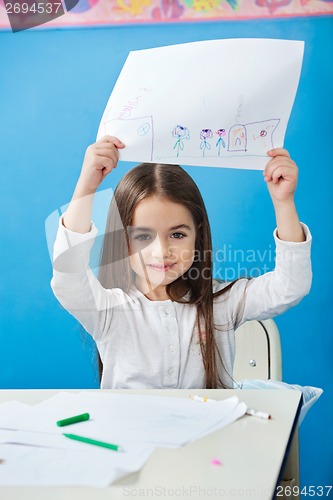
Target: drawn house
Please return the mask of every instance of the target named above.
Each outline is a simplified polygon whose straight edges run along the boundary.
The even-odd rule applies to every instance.
[[[114,135],[120,137],[125,144],[135,140],[135,145],[138,149],[140,158],[145,158],[152,161],[153,157],[153,141],[154,133],[152,116],[143,116],[138,118],[118,119],[113,119],[104,122],[104,135]]]

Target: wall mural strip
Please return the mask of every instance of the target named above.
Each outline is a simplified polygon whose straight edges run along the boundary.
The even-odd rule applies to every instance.
[[[333,0],[78,0],[63,0],[61,5],[61,0],[57,0],[62,10],[48,22],[42,24],[42,28],[84,26],[96,26],[161,23],[176,22],[186,22],[222,20],[243,20],[278,17],[333,15]],[[38,2],[38,0],[9,0],[0,0],[0,28],[5,29],[10,27],[5,5],[11,10],[11,16],[22,15],[21,9],[35,5],[35,8],[42,5],[47,9],[48,1]],[[50,5],[55,5],[55,0],[49,0]]]

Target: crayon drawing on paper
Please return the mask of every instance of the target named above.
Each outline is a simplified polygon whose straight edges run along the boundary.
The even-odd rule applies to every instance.
[[[267,151],[275,147],[282,147],[300,76],[304,45],[302,41],[266,39],[224,39],[189,43],[130,52],[106,106],[98,132],[98,138],[105,134],[117,136],[127,147],[119,152],[121,161],[179,163],[186,165],[253,169],[263,169],[267,162]]]

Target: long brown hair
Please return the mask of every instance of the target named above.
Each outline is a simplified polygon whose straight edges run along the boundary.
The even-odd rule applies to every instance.
[[[129,263],[127,227],[132,225],[136,206],[144,199],[154,195],[183,205],[191,212],[194,222],[196,231],[195,254],[200,258],[195,258],[191,267],[185,274],[166,286],[166,290],[171,300],[197,305],[196,323],[205,372],[205,382],[206,388],[222,388],[226,387],[219,374],[219,367],[224,368],[222,357],[215,340],[214,331],[218,325],[214,325],[213,302],[215,298],[230,289],[234,282],[225,287],[217,292],[213,293],[212,272],[212,243],[210,226],[205,206],[199,190],[192,178],[178,165],[142,163],[126,173],[117,186],[110,204],[102,250],[99,274],[99,280],[105,288],[121,288],[127,293],[134,282],[133,272]],[[102,368],[101,360],[99,360],[100,376]]]

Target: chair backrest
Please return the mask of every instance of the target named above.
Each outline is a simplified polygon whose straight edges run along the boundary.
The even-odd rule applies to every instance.
[[[261,321],[249,321],[240,326],[235,332],[236,344],[236,350],[233,374],[233,378],[237,381],[247,379],[282,380],[282,361],[280,335],[276,324],[272,319]]]

